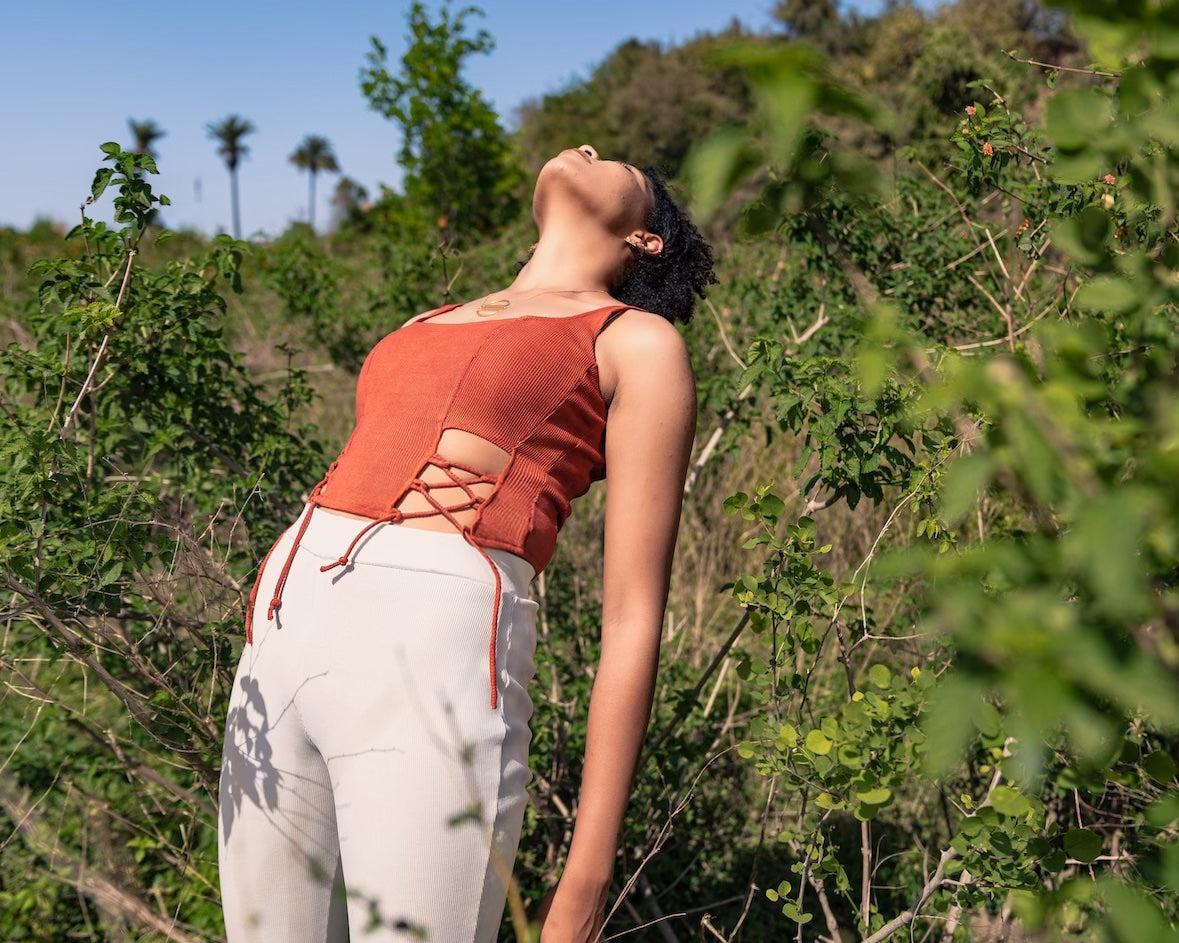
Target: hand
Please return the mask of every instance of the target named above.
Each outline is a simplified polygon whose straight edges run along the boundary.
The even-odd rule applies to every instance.
[[[540,943],[597,943],[605,922],[606,888],[597,894],[573,891],[572,885],[559,882],[544,898],[538,908],[536,918],[541,928]]]

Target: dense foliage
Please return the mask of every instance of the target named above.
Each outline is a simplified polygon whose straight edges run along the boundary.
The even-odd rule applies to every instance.
[[[510,143],[495,113],[480,91],[467,84],[461,74],[464,60],[473,54],[489,52],[495,44],[486,29],[467,37],[467,19],[482,12],[471,6],[454,14],[444,5],[437,22],[432,22],[423,3],[415,2],[408,11],[409,41],[398,72],[390,73],[387,67],[387,47],[374,35],[361,76],[361,88],[370,107],[397,123],[402,134],[398,160],[404,171],[404,198],[402,213],[422,214],[427,222],[446,232],[460,234],[466,239],[492,231],[513,218],[519,210],[517,187],[521,176],[512,159]]]
[[[688,483],[655,713],[621,852],[610,932],[664,939],[1165,941],[1179,937],[1179,687],[1179,364],[1176,225],[1179,4],[963,2],[930,14],[899,4],[877,17],[842,16],[825,0],[789,0],[777,6],[783,36],[700,37],[678,49],[626,43],[590,77],[528,110],[517,138],[526,161],[582,138],[678,168],[717,235],[723,280],[688,336],[700,385],[700,436]],[[428,185],[452,138],[422,135],[403,158],[420,187],[353,210],[332,238],[299,226],[267,245],[166,234],[154,226],[153,157],[105,144],[92,198],[115,193],[115,228],[85,220],[62,241],[50,228],[0,233],[5,349],[0,356],[0,568],[4,579],[0,759],[0,935],[6,939],[219,940],[213,810],[220,734],[244,603],[260,551],[283,528],[347,430],[353,374],[370,343],[418,310],[506,282],[532,232],[510,209],[521,171],[463,185],[504,196],[480,243],[439,238],[437,214],[462,214]],[[577,507],[553,564],[534,586],[541,607],[532,796],[517,872],[519,903],[529,910],[558,874],[574,815],[598,620],[602,493],[594,490]],[[468,10],[435,23],[415,4],[404,72],[389,75],[377,44],[364,73],[393,113],[426,95],[442,128],[482,100],[457,77],[462,57],[491,43],[464,35]],[[420,84],[428,55],[454,67]],[[660,71],[674,94],[651,98]],[[494,138],[495,115],[474,110]]]

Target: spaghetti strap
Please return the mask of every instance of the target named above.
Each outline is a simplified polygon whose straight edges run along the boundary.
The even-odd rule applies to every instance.
[[[445,305],[434,309],[415,319],[412,323],[421,323],[431,319],[439,315],[444,314],[461,306],[461,302]]]
[[[632,310],[646,310],[636,308],[632,305],[620,304],[609,306],[599,310],[606,313],[606,315],[597,326],[595,333],[595,338],[599,335],[611,324],[619,317],[627,311]]]

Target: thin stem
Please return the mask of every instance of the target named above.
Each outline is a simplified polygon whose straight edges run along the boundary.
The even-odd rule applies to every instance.
[[[1099,70],[1073,67],[1043,62],[1029,58],[1021,58],[1004,49],[1003,54],[1008,58],[1016,62],[1061,72],[1065,72],[1118,79],[1121,78],[1122,72],[1111,72]]]

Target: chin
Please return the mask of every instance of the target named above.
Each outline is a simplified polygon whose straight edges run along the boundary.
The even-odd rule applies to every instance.
[[[566,188],[579,172],[585,169],[587,165],[585,160],[576,149],[571,148],[561,152],[548,160],[542,167],[537,177],[534,192],[534,202],[543,196],[546,190],[551,187]]]
[[[588,163],[580,151],[575,148],[570,148],[560,152],[548,160],[543,166],[540,172],[542,176],[547,172],[558,169],[568,170],[586,167]]]

